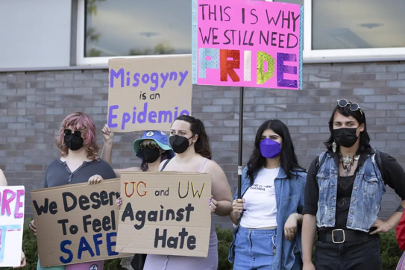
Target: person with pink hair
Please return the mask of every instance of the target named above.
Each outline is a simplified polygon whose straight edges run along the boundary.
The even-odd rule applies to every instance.
[[[76,112],[67,116],[63,121],[56,138],[56,143],[59,149],[61,157],[50,164],[47,168],[44,181],[44,188],[88,182],[93,185],[100,182],[99,175],[104,179],[109,179],[117,177],[109,164],[98,157],[98,152],[99,148],[96,143],[96,128],[93,119],[87,114],[80,112]],[[97,261],[95,262],[83,263],[68,265],[68,266],[45,268],[49,270],[63,269],[70,270],[89,270],[90,266],[97,265],[97,270],[103,270],[104,261]],[[29,226],[32,232],[36,233],[35,221],[33,219]],[[38,260],[37,270],[42,269]]]

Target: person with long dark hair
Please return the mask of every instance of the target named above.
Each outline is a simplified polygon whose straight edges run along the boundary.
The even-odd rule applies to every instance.
[[[380,238],[378,233],[387,232],[397,226],[405,205],[405,172],[394,158],[387,154],[374,149],[370,146],[370,138],[367,132],[366,117],[364,112],[357,103],[349,102],[345,99],[339,99],[329,120],[330,137],[325,143],[327,150],[314,159],[309,168],[305,193],[305,200],[302,244],[304,269],[359,269],[378,270],[382,269],[382,263],[380,251]],[[379,219],[378,215],[381,208],[381,200],[384,193],[386,184],[393,188],[403,201],[396,211],[385,221]],[[316,233],[317,237],[314,264],[312,260],[312,252]]]
[[[273,119],[264,122],[259,128],[256,134],[253,152],[242,174],[242,180],[241,191],[242,199],[237,199],[238,191],[236,191],[232,205],[233,209],[230,216],[232,221],[236,226],[234,230],[233,239],[229,253],[229,261],[234,263],[234,270],[257,269],[301,269],[302,264],[300,251],[301,229],[302,215],[306,174],[304,169],[298,163],[288,128],[283,122],[277,119]]]
[[[172,148],[176,154],[174,158],[161,162],[160,171],[192,172],[209,173],[212,177],[212,198],[210,201],[210,211],[220,216],[227,216],[231,211],[231,200],[232,196],[226,175],[219,165],[215,161],[211,160],[211,150],[207,134],[204,125],[200,120],[190,116],[185,115],[181,115],[172,123],[169,140]],[[214,226],[212,224],[211,229],[208,254],[208,258],[194,257],[176,256],[154,255],[148,254],[144,268],[146,270],[154,270],[158,269],[173,270],[187,269],[198,270],[216,270],[218,266],[217,238]]]

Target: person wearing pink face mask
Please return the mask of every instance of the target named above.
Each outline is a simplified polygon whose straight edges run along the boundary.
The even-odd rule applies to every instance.
[[[235,226],[233,238],[228,257],[229,261],[234,263],[234,270],[251,269],[301,269],[302,265],[300,248],[301,244],[301,234],[302,212],[304,204],[304,194],[306,178],[306,171],[298,165],[293,145],[288,128],[281,120],[273,119],[263,123],[257,131],[253,151],[248,163],[242,174],[241,192],[242,198],[237,198],[239,192],[236,191],[232,205],[233,209],[230,216]]]

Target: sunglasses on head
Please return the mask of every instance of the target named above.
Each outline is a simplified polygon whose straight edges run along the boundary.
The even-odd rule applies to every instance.
[[[340,99],[338,100],[337,101],[337,105],[342,108],[343,108],[349,105],[349,109],[352,111],[356,111],[359,110],[362,115],[362,112],[360,106],[356,103],[349,102],[345,99]]]
[[[143,149],[147,147],[148,146],[150,148],[154,148],[158,146],[156,142],[154,141],[142,141],[139,146],[140,149]]]
[[[73,130],[68,129],[64,129],[64,135],[68,135],[72,134],[72,133],[76,136],[80,137],[81,135],[81,131],[77,130],[76,129],[73,133],[72,131]]]

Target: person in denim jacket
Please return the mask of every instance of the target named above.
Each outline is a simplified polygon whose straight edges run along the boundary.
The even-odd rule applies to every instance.
[[[379,232],[386,232],[396,227],[401,217],[401,213],[405,204],[405,172],[394,158],[385,153],[373,149],[369,144],[370,140],[366,126],[366,117],[358,104],[349,102],[344,99],[339,99],[330,119],[329,126],[331,134],[329,140],[325,143],[327,150],[314,160],[309,167],[305,195],[305,203],[302,233],[303,269],[307,270],[320,269],[358,269],[377,270],[382,269]],[[387,183],[403,200],[400,207],[385,222],[377,218],[381,207],[381,201]],[[316,233],[317,235],[315,262],[312,262],[312,251]]]
[[[259,269],[301,269],[302,264],[300,248],[302,213],[304,202],[304,193],[306,177],[305,170],[298,165],[289,131],[286,125],[279,120],[268,120],[259,127],[256,135],[253,152],[247,165],[242,174],[241,193],[242,199],[237,199],[237,190],[232,204],[231,220],[236,226],[234,230],[233,239],[229,253],[229,261],[234,263],[234,270]]]

